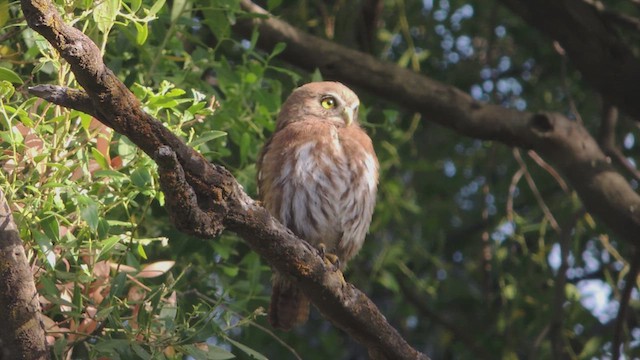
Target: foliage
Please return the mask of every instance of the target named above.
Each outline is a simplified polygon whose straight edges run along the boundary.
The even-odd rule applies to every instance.
[[[153,161],[125,139],[87,115],[46,104],[25,94],[27,86],[44,82],[76,87],[68,65],[21,20],[18,4],[0,0],[0,27],[0,35],[9,39],[0,45],[0,126],[2,187],[10,201],[29,252],[45,312],[48,337],[57,358],[167,358],[225,359],[230,358],[362,358],[366,352],[314,312],[310,324],[287,334],[271,330],[264,316],[268,305],[270,269],[231,233],[207,242],[187,237],[172,228],[165,213]],[[607,330],[613,320],[630,250],[586,213],[575,195],[537,154],[459,136],[430,124],[424,115],[413,114],[362,92],[361,120],[372,136],[381,165],[380,193],[370,236],[361,254],[352,263],[346,277],[366,292],[409,342],[434,358],[473,358],[492,353],[497,358],[549,358],[554,340],[561,342],[574,358],[604,357],[612,351]],[[234,37],[230,26],[243,15],[236,1],[107,1],[57,1],[66,20],[89,35],[100,46],[111,69],[129,86],[149,112],[211,160],[226,165],[251,194],[255,194],[255,157],[271,130],[282,99],[294,86],[322,76],[298,72],[279,60],[284,43],[265,53],[256,49],[257,32],[249,39]],[[376,56],[469,91],[475,98],[518,109],[559,110],[595,129],[599,119],[599,101],[554,46],[500,6],[461,0],[419,1],[387,0],[374,38],[368,45],[358,40],[359,17],[351,15],[362,2],[267,1],[268,8],[307,32],[371,52]],[[559,304],[556,288],[562,254],[568,254],[568,282],[560,292],[567,298]],[[622,125],[619,132],[629,157],[637,155],[634,132]],[[550,326],[560,310],[564,315],[560,333],[549,335]],[[639,351],[636,339],[626,346],[629,354]]]

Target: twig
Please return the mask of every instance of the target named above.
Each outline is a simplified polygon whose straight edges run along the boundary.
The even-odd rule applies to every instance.
[[[612,343],[612,359],[620,359],[620,348],[622,344],[622,338],[626,322],[630,299],[633,288],[637,286],[637,279],[640,269],[640,254],[637,247],[633,249],[632,258],[628,274],[625,282],[625,286],[621,295],[619,308],[614,328]]]
[[[524,176],[534,196],[550,225],[558,234],[562,233],[561,229],[555,218],[546,204],[539,191],[535,182],[533,178],[529,172],[525,163],[521,156],[518,148],[514,148],[513,151],[514,157],[519,164],[522,170],[523,170]]]
[[[624,155],[616,143],[616,136],[615,132],[618,121],[618,111],[616,107],[608,103],[604,103],[603,108],[601,123],[598,140],[603,152],[621,166],[634,178],[640,182],[640,172],[636,168]]]
[[[509,187],[507,200],[506,205],[506,211],[508,221],[513,221],[514,209],[514,200],[515,192],[517,185],[525,172],[524,168],[520,167],[513,176]]]
[[[568,186],[560,174],[556,171],[554,167],[549,164],[543,159],[533,150],[528,150],[527,153],[531,159],[535,161],[540,167],[546,171],[553,177],[564,192],[568,193],[570,190]]]
[[[289,345],[279,337],[272,331],[254,321],[249,319],[241,314],[228,308],[226,305],[222,304],[218,301],[204,294],[197,289],[194,288],[187,291],[183,292],[184,295],[191,294],[195,294],[199,298],[209,303],[214,306],[221,306],[240,317],[245,318],[248,324],[255,327],[260,330],[267,334],[290,352],[297,360],[302,360],[299,354]]]
[[[568,258],[570,254],[571,238],[573,230],[579,218],[585,214],[584,210],[580,210],[571,217],[567,223],[562,225],[562,231],[559,236],[560,256],[561,262],[556,275],[554,294],[554,299],[552,305],[552,317],[549,332],[550,339],[552,346],[553,357],[558,360],[568,358],[563,345],[565,338],[562,331],[564,319],[564,306],[566,299],[566,295],[567,271],[569,267]]]
[[[568,61],[565,50],[562,47],[559,42],[555,41],[554,40],[553,44],[556,51],[561,57],[561,82],[564,93],[568,100],[569,106],[571,112],[575,117],[579,124],[583,124],[582,118],[577,108],[571,92],[569,86],[567,71]]]

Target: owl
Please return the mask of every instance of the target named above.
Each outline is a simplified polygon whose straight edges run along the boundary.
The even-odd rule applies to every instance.
[[[327,254],[332,254],[338,267],[343,270],[347,263],[361,248],[370,224],[375,203],[378,179],[378,162],[371,140],[358,123],[359,100],[356,94],[344,85],[337,82],[314,82],[302,86],[293,91],[284,103],[278,116],[275,131],[262,150],[257,163],[259,198],[268,211],[296,235]],[[268,321],[276,328],[288,330],[307,321],[309,311],[309,300],[296,286],[295,279],[275,271],[272,281],[273,287]]]

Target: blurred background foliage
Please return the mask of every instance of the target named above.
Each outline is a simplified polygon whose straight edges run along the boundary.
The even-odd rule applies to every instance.
[[[310,323],[287,334],[271,329],[265,317],[270,291],[270,267],[231,232],[209,242],[191,238],[173,229],[165,212],[154,163],[127,140],[86,115],[47,104],[26,94],[27,86],[46,83],[77,87],[69,68],[41,37],[27,28],[18,3],[0,0],[0,101],[1,185],[8,197],[29,252],[56,358],[182,358],[187,355],[197,359],[253,358],[364,359],[367,351],[313,310]],[[435,359],[551,359],[555,346],[574,359],[605,358],[611,354],[611,335],[631,250],[585,212],[575,194],[545,161],[534,153],[462,136],[429,123],[429,114],[415,114],[356,88],[362,101],[361,122],[372,137],[381,165],[380,191],[371,230],[362,252],[351,262],[345,276],[369,296],[410,344]],[[284,43],[267,53],[256,48],[257,32],[247,39],[235,36],[230,26],[243,14],[237,1],[56,0],[65,20],[89,35],[103,50],[107,64],[139,98],[146,109],[212,161],[228,167],[251,195],[255,196],[255,158],[272,129],[281,101],[299,84],[323,78],[319,72],[306,73],[278,59]],[[309,33],[373,55],[469,92],[474,98],[521,110],[559,111],[597,133],[603,104],[564,56],[562,49],[495,2],[454,0],[314,1],[270,0],[261,4],[274,14]],[[626,158],[634,165],[638,153],[635,124],[623,118],[616,131]],[[640,355],[640,329],[634,320],[626,329],[625,353]],[[638,12],[625,1],[612,1],[607,5],[621,12]],[[631,296],[632,314],[639,305],[635,288]]]

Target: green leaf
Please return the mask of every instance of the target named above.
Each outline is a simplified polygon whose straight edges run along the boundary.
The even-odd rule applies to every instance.
[[[100,254],[97,261],[103,260],[109,257],[111,251],[118,242],[119,242],[120,238],[119,236],[112,236],[108,238],[101,242],[102,249],[100,250]]]
[[[123,295],[126,289],[125,283],[126,285],[127,274],[124,272],[119,272],[115,277],[112,283],[109,294],[110,297],[119,297]]]
[[[20,76],[18,74],[11,70],[4,67],[0,67],[0,80],[5,80],[14,83],[22,84],[24,83]]]
[[[172,22],[174,22],[181,16],[183,12],[187,7],[190,3],[185,0],[173,0],[173,5],[171,11],[171,15],[170,17]]]
[[[204,351],[198,348],[194,345],[185,345],[180,347],[185,353],[191,356],[196,359],[217,360],[224,360],[236,358],[233,354],[222,348],[212,345],[208,345],[208,351]]]
[[[40,225],[42,228],[46,236],[52,241],[59,241],[59,225],[58,221],[55,216],[52,215],[45,218],[40,221]]]
[[[227,133],[223,131],[213,130],[204,133],[198,136],[199,137],[195,139],[189,144],[193,147],[197,147],[199,145],[207,142],[227,135]]]
[[[149,353],[143,348],[139,345],[135,343],[131,343],[133,344],[130,344],[131,348],[136,355],[138,355],[139,358],[144,359],[151,359],[152,357],[150,353]]]
[[[143,167],[144,168],[139,168],[133,171],[131,175],[131,179],[132,183],[138,187],[142,188],[146,188],[151,181],[151,175],[148,169]]]
[[[232,338],[226,338],[227,342],[228,341],[235,346],[248,355],[255,359],[260,360],[268,360],[268,358],[258,352],[243,344],[231,339]]]
[[[599,337],[592,337],[587,341],[578,357],[580,359],[589,359],[596,355],[602,343],[602,339]]]
[[[97,231],[98,233],[98,238],[101,239],[105,238],[109,232],[110,227],[108,221],[104,219],[101,218],[98,223]]]
[[[319,69],[317,67],[312,74],[311,79],[312,83],[313,82],[323,81],[323,77]]]
[[[132,161],[136,159],[137,153],[137,148],[129,139],[125,137],[121,137],[118,142],[117,149],[118,153],[121,157],[123,161],[123,166],[125,166]]]
[[[0,80],[0,98],[4,98],[8,99],[12,97],[15,92],[15,89],[12,83],[6,80]],[[7,108],[7,106],[4,107]]]
[[[137,251],[138,253],[141,258],[146,260],[148,258],[143,246],[142,243],[139,242],[137,247]]]
[[[93,18],[99,30],[104,34],[108,33],[112,27],[114,23],[121,6],[120,0],[103,0],[96,5],[93,12]]]
[[[106,159],[103,154],[99,152],[99,150],[95,148],[91,148],[91,150],[93,157],[103,170],[104,169],[108,169],[109,165]]]
[[[276,56],[284,51],[286,47],[286,43],[282,42],[278,42],[280,43],[277,43],[269,56],[269,58],[272,58]]]
[[[142,1],[140,0],[130,0],[130,7],[132,12],[134,13],[136,12],[140,9]]]
[[[394,292],[395,293],[399,293],[400,289],[399,285],[396,280],[396,279],[392,274],[387,271],[382,271],[382,272],[379,278],[378,277],[378,282],[386,288]]]
[[[150,16],[154,16],[161,10],[165,3],[165,0],[159,0],[161,1],[156,1],[149,11],[148,15]]]
[[[146,23],[144,23],[134,22],[134,23],[136,30],[136,42],[139,46],[145,43],[147,38],[148,38],[148,27]]]
[[[40,232],[34,232],[33,235],[36,242],[40,250],[46,258],[46,262],[52,270],[56,264],[56,256],[53,248],[54,248],[52,241],[47,236]]]
[[[222,269],[225,274],[230,277],[235,277],[237,276],[239,272],[239,268],[237,266],[233,266],[221,265]]]
[[[0,27],[4,26],[7,22],[9,18],[9,1],[7,0],[0,0]]]
[[[99,222],[98,207],[95,201],[87,197],[86,198],[86,202],[82,204],[79,203],[80,207],[81,218],[85,221],[91,230],[94,231],[97,229]]]
[[[267,3],[267,8],[270,12],[271,11],[277,7],[281,5],[282,1],[283,0],[268,0]]]
[[[205,15],[204,22],[214,34],[219,41],[228,38],[230,34],[230,25],[224,11],[208,9],[209,10],[203,10],[203,14]]]

